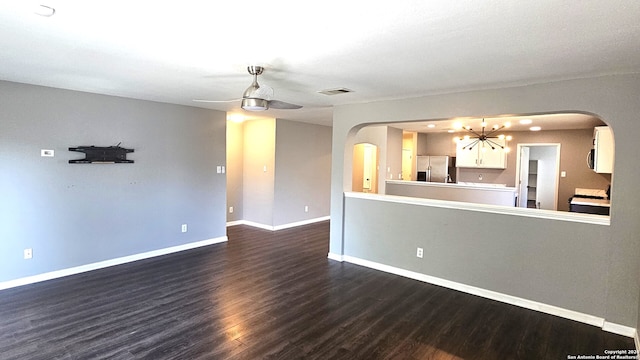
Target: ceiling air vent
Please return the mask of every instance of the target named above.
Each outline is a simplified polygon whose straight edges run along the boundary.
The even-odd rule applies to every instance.
[[[333,89],[328,89],[319,91],[317,92],[323,94],[328,95],[335,95],[349,93],[354,91],[346,88],[335,88]]]

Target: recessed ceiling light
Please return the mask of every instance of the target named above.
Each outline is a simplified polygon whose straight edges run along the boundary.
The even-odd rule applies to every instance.
[[[541,129],[541,127],[539,126],[532,126],[534,127],[530,127],[530,131],[540,131]]]
[[[519,122],[520,124],[527,125],[532,123],[532,120],[530,119],[521,119]]]
[[[446,131],[449,133],[453,133],[456,131],[452,129],[450,129]]]
[[[45,17],[50,17],[54,15],[56,10],[52,7],[45,5],[38,5],[34,7],[33,12],[38,15]]]
[[[434,128],[437,126],[434,124],[428,124],[427,127],[430,128]]]

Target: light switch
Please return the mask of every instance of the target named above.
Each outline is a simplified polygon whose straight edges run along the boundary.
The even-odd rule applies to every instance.
[[[566,171],[561,171],[561,177],[564,177],[562,178],[566,177]]]

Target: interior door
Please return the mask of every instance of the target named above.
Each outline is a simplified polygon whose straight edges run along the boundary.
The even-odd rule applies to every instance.
[[[373,183],[375,164],[374,152],[375,150],[373,145],[369,144],[364,144],[364,152],[363,175],[363,188],[365,192],[372,192],[373,188]]]
[[[353,158],[352,191],[357,192],[366,192],[377,193],[377,175],[378,171],[377,154],[377,146],[366,143],[361,143],[354,145]]]
[[[413,165],[413,153],[411,149],[402,149],[402,180],[413,180],[412,178],[413,168],[412,163]]]
[[[518,206],[526,208],[527,207],[528,193],[529,163],[530,157],[530,149],[527,147],[521,147],[519,155],[519,162],[520,166],[519,179],[518,202]]]

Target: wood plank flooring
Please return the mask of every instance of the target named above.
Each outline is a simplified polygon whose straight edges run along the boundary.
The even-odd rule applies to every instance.
[[[274,232],[243,226],[228,228],[229,242],[8,290],[0,291],[0,359],[361,359],[567,359],[569,355],[603,355],[605,350],[634,349],[633,340],[605,332],[598,328],[361,267],[327,259],[329,224],[325,222]]]

